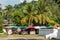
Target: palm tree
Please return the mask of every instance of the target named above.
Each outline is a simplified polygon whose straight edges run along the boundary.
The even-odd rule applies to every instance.
[[[15,21],[15,24],[17,22],[18,24],[25,25],[26,24],[30,25],[34,21],[35,23],[38,23],[42,25],[47,24],[47,25],[51,23],[57,23],[55,21],[57,21],[57,18],[59,18],[57,15],[59,15],[59,13],[55,11],[58,10],[58,6],[56,6],[57,4],[54,3],[52,0],[38,0],[38,1],[35,1],[33,0],[32,2],[29,3],[26,3],[26,0],[22,3],[17,5],[17,4],[14,6],[14,8],[11,5],[6,6],[6,14],[5,15],[7,15],[7,18],[8,20],[12,20],[12,19],[18,19],[13,21]],[[47,23],[49,23],[47,24]],[[54,11],[53,11],[54,10]],[[18,13],[18,14],[17,14]],[[57,13],[58,13],[58,14]],[[20,23],[19,22],[20,22]]]
[[[37,2],[32,1],[34,2],[27,4],[23,7],[23,12],[25,16],[22,18],[21,23],[24,24],[22,23],[27,23],[28,20],[28,25],[29,25],[33,22],[31,21],[35,21],[35,22],[40,24],[43,25],[47,23],[49,23],[47,25],[50,23],[57,23],[52,19],[50,19],[53,14],[52,13],[50,9],[51,7],[48,6],[52,6],[47,4],[48,2],[49,1],[45,2],[44,0],[41,0]]]
[[[51,10],[49,9],[49,7],[47,4],[44,0],[41,0],[37,3],[37,11],[38,11],[38,14],[37,15],[38,15],[39,22],[40,24],[43,25],[47,23],[49,24],[49,23],[55,23],[55,21],[49,18],[49,16],[51,16],[52,14]],[[48,14],[51,14],[48,16]],[[51,6],[51,5],[50,6]],[[51,8],[51,7],[50,7]]]
[[[23,17],[21,21],[24,23],[28,23],[26,24],[30,25],[34,19],[36,23],[37,22],[37,18],[35,17],[36,13],[36,11],[33,5],[31,4],[33,3],[28,3],[30,4],[25,5],[23,9],[23,12],[25,16],[24,19]]]

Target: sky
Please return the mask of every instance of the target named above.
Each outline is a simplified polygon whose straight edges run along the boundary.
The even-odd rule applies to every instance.
[[[1,7],[4,9],[5,7],[6,6],[10,4],[10,5],[15,6],[13,5],[18,4],[24,1],[25,0],[0,0]],[[31,2],[33,0],[27,0],[27,2]]]

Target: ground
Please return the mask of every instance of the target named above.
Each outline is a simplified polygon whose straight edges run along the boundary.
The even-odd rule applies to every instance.
[[[0,34],[0,40],[11,39],[44,39],[45,40],[44,36],[36,35],[20,35],[16,34],[10,35],[4,34]]]

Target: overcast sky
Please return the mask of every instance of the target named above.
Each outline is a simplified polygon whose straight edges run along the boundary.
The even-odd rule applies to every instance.
[[[16,4],[23,2],[25,0],[0,0],[0,4],[2,4],[1,7],[4,8],[5,8],[5,6],[10,4],[10,5],[14,6]],[[31,2],[33,0],[27,0],[27,2]]]

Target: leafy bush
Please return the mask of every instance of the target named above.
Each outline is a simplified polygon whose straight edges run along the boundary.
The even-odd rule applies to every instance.
[[[0,33],[4,32],[3,31],[3,28],[0,26]]]

